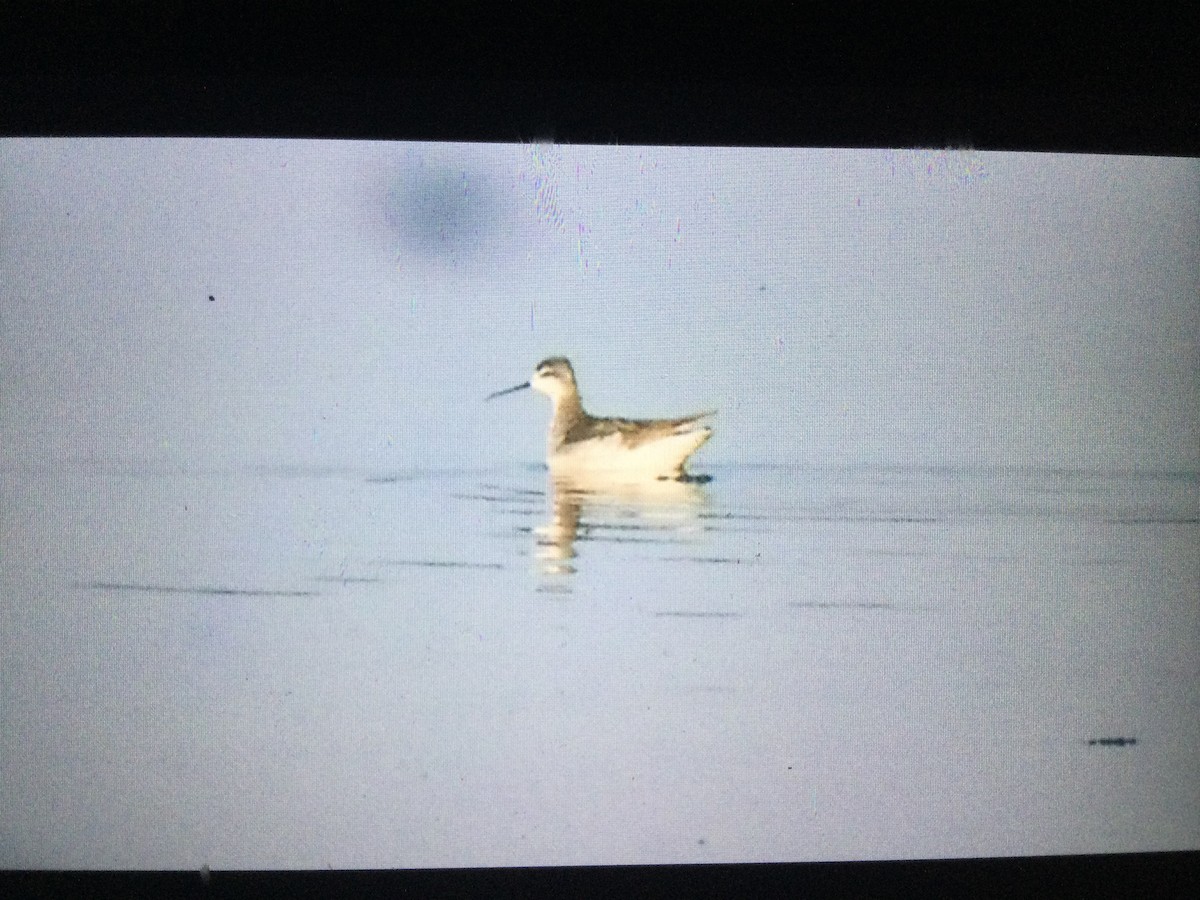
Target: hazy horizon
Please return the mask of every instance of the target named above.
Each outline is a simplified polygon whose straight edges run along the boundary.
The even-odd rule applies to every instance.
[[[541,357],[567,354],[575,364],[586,401],[597,413],[655,417],[718,407],[717,435],[703,453],[711,461],[1191,470],[1200,466],[1200,222],[1200,161],[1045,154],[195,140],[0,140],[0,402],[5,466],[50,451],[175,464],[254,458],[265,464],[425,465],[433,459],[463,460],[483,448],[500,458],[540,460],[547,409],[540,397],[518,396],[483,405],[486,393],[524,379]]]
[[[1200,660],[1200,160],[1010,153],[193,140],[0,140],[0,810],[0,866],[54,868],[319,868],[582,865],[969,857],[1194,849],[1200,842]],[[570,356],[590,411],[644,418],[717,409],[714,435],[691,466],[713,480],[570,492],[546,481],[546,399],[528,392],[483,402],[552,354]]]

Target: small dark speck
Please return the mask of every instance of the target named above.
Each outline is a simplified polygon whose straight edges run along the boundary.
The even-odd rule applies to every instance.
[[[761,293],[766,291],[766,285],[764,284],[765,285],[760,285],[758,289]]]
[[[215,298],[212,294],[208,296],[208,301],[211,302],[215,302]]]
[[[707,842],[705,838],[700,838],[697,842],[699,846],[706,846]]]

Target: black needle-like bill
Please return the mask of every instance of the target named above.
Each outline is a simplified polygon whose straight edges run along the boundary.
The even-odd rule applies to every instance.
[[[486,397],[485,400],[490,400],[516,391],[530,388],[531,386],[530,382],[526,382],[516,386],[493,393]]]

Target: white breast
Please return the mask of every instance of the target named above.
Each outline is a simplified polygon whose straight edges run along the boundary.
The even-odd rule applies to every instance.
[[[630,448],[619,433],[579,442],[550,450],[548,464],[553,474],[567,476],[598,473],[627,478],[677,478],[686,459],[711,436],[711,429],[703,427],[697,429],[669,435]]]

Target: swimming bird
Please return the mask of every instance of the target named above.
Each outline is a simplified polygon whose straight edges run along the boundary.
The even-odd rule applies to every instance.
[[[623,480],[701,480],[687,474],[684,467],[688,458],[712,436],[712,429],[702,423],[713,411],[675,419],[641,420],[593,416],[584,411],[572,365],[565,357],[550,357],[538,363],[531,381],[488,395],[487,400],[530,387],[548,396],[552,403],[552,415],[547,438],[547,463],[552,475],[570,478],[595,477]]]

